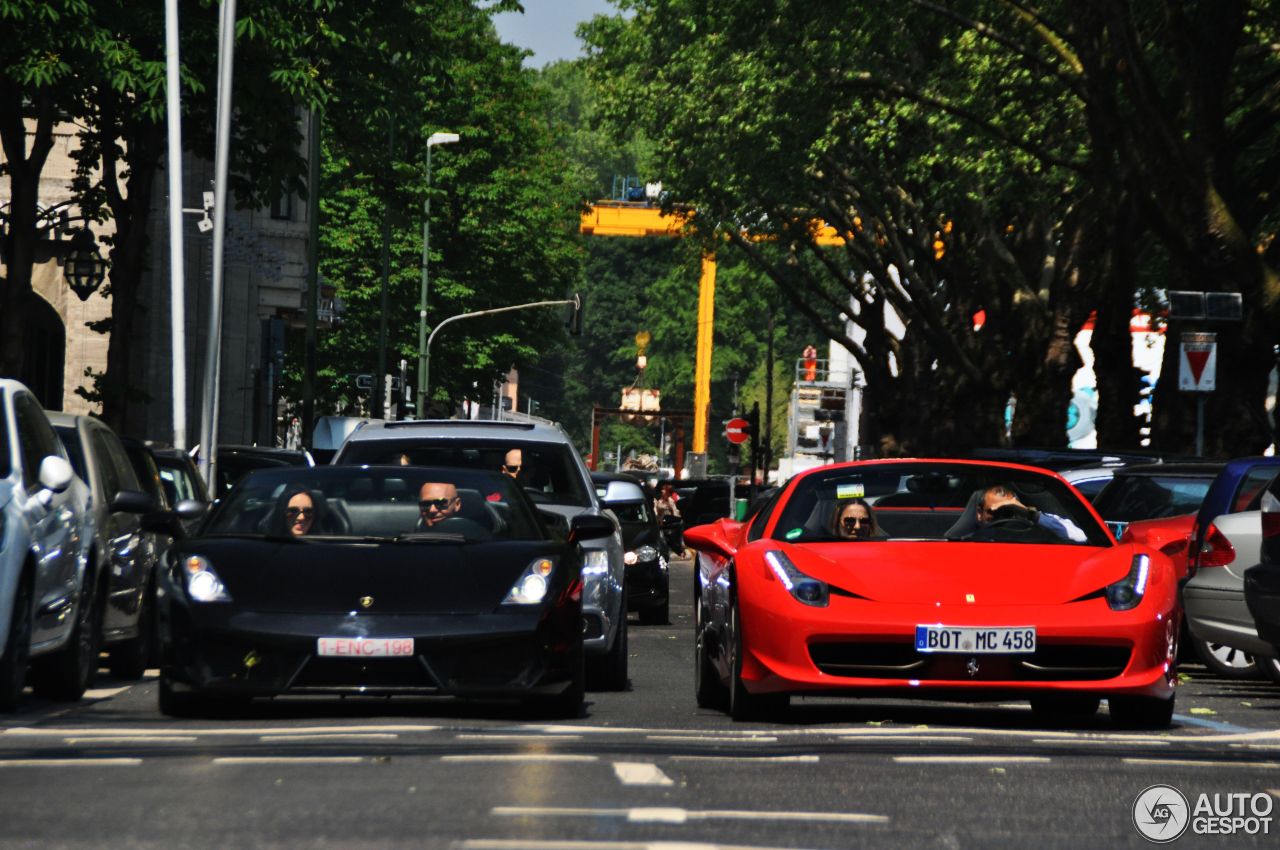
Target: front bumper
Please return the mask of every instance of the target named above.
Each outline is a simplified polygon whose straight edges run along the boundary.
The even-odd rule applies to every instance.
[[[661,558],[651,561],[637,563],[626,567],[627,611],[636,611],[650,608],[668,601],[669,587],[669,572]]]
[[[831,694],[836,693],[978,699],[1059,691],[1105,695],[1135,695],[1168,698],[1176,685],[1175,662],[1179,619],[1173,609],[1161,611],[1145,604],[1130,612],[1112,612],[1101,599],[1075,604],[1076,612],[1064,617],[1064,606],[965,607],[924,611],[919,606],[897,605],[835,597],[828,608],[814,608],[769,594],[768,605],[744,598],[741,603],[745,636],[741,679],[751,693]],[[915,650],[915,626],[937,622],[952,626],[1036,626],[1037,648],[1035,655],[955,654],[920,653]]]
[[[168,601],[160,605],[161,670],[169,682],[214,694],[252,696],[291,694],[432,694],[462,696],[519,696],[559,693],[572,683],[581,662],[581,616],[577,605],[476,615],[283,614],[237,610],[224,604],[197,605]],[[414,655],[395,658],[354,659],[317,656],[317,638],[321,637],[414,638]]]

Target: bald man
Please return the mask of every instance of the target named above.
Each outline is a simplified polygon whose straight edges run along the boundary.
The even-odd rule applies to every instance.
[[[419,496],[420,519],[417,530],[461,535],[470,541],[492,539],[492,532],[479,523],[459,514],[462,506],[461,497],[453,483],[447,482],[426,482],[420,487]]]

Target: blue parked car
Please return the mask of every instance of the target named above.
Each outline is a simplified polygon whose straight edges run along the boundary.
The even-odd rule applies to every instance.
[[[1280,682],[1280,662],[1270,656],[1275,650],[1260,636],[1245,599],[1244,572],[1260,562],[1263,536],[1261,515],[1264,508],[1280,505],[1273,491],[1280,473],[1280,457],[1250,457],[1229,461],[1211,485],[1193,523],[1188,552],[1189,577],[1182,591],[1189,640],[1208,668],[1222,675],[1251,678],[1264,677]]]

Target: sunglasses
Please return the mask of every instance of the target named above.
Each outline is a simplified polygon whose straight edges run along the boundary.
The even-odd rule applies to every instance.
[[[450,498],[433,499],[421,500],[419,503],[420,511],[425,512],[432,508],[438,511],[444,511],[454,500]]]
[[[285,512],[286,517],[291,520],[296,520],[302,518],[310,519],[314,514],[314,508],[310,508],[288,507]]]
[[[863,525],[871,525],[871,518],[847,517],[841,520],[842,526],[847,529],[854,528]]]
[[[518,473],[522,469],[522,465],[516,464],[518,465],[503,464],[503,469],[507,472]]]

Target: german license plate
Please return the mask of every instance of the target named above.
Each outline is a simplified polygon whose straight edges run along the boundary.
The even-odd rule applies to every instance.
[[[322,657],[373,658],[413,656],[414,652],[414,638],[367,638],[321,637],[317,639],[317,654]]]
[[[1036,631],[1034,627],[955,627],[939,625],[917,625],[916,630],[916,651],[927,653],[1002,654],[1030,654],[1036,651]]]

